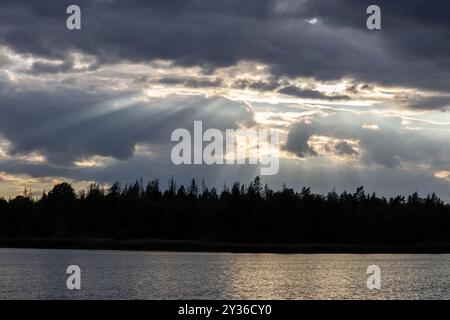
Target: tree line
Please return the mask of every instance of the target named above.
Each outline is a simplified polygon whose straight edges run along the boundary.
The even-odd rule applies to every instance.
[[[141,181],[124,185],[117,182],[107,189],[92,183],[88,189],[77,194],[70,184],[64,183],[56,185],[39,199],[34,199],[27,192],[10,200],[0,199],[0,237],[7,238],[66,238],[79,237],[132,239],[194,240],[233,243],[305,243],[394,244],[450,242],[450,206],[433,194],[423,198],[416,193],[407,197],[401,196],[387,198],[365,193],[364,188],[360,187],[353,193],[344,192],[340,194],[333,191],[324,195],[312,193],[310,189],[305,187],[298,191],[285,187],[276,192],[262,183],[258,176],[246,186],[237,182],[218,191],[194,180],[189,186],[179,185],[171,178],[166,189],[161,189],[159,180],[154,180],[145,184]]]

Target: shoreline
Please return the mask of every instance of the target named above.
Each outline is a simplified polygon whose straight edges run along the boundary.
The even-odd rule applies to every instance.
[[[55,249],[103,250],[144,251],[189,252],[241,253],[295,254],[319,254],[323,253],[338,254],[416,254],[443,254],[450,253],[450,243],[395,244],[391,245],[382,244],[378,245],[352,244],[316,244],[312,243],[308,244],[256,244],[234,243],[224,243],[182,240],[131,239],[127,239],[119,240],[115,239],[87,238],[72,238],[68,239],[48,238],[0,238],[0,248]]]

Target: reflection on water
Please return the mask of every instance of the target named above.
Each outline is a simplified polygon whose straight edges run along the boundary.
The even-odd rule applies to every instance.
[[[261,254],[181,253],[164,253],[142,252],[64,250],[0,249],[0,299],[209,299],[450,299],[450,255],[352,255],[348,254],[288,255]],[[81,291],[66,290],[66,267],[73,264],[80,265],[82,272]],[[382,286],[380,291],[369,291],[366,286],[366,268],[373,264],[378,265],[382,272]]]

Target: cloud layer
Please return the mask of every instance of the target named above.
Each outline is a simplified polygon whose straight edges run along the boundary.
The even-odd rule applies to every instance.
[[[39,189],[54,181],[69,180],[77,183],[96,181],[107,184],[117,180],[173,176],[187,182],[193,175],[219,187],[225,182],[237,179],[246,182],[259,172],[259,168],[250,166],[175,166],[170,163],[171,133],[176,128],[192,128],[194,120],[202,120],[207,128],[230,129],[241,127],[261,127],[277,130],[281,133],[283,149],[280,174],[265,180],[277,186],[284,181],[294,186],[309,184],[319,192],[333,188],[352,188],[363,183],[371,190],[389,193],[415,191],[436,191],[449,200],[450,145],[448,138],[450,131],[450,33],[450,4],[445,1],[377,1],[382,11],[382,30],[372,31],[366,29],[366,8],[373,2],[366,0],[238,0],[216,1],[188,0],[110,0],[76,1],[82,10],[82,31],[69,31],[66,27],[66,7],[73,2],[64,0],[21,1],[3,0],[0,6],[0,194],[12,195],[28,183]]]
[[[82,9],[82,31],[73,33],[65,28],[65,9],[71,2],[46,0],[37,2],[29,0],[19,2],[13,1],[2,1],[0,8],[0,42],[19,52],[67,60],[69,53],[75,50],[94,56],[100,63],[125,60],[139,62],[160,59],[170,60],[185,66],[203,66],[205,70],[233,65],[242,60],[257,61],[269,65],[274,75],[312,77],[322,80],[335,80],[346,77],[389,85],[410,86],[443,90],[448,89],[450,65],[447,58],[450,53],[448,33],[450,5],[445,1],[434,1],[432,6],[425,1],[390,1],[382,0],[377,3],[382,9],[383,29],[377,33],[365,29],[366,9],[371,1],[291,0],[202,1],[196,0],[148,1],[135,0],[129,1],[77,1]],[[38,64],[34,67],[36,72],[54,72],[56,68]],[[69,68],[70,64],[62,64],[61,69]]]

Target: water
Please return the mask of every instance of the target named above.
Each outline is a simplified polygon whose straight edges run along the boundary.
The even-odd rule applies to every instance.
[[[313,255],[305,254],[287,255],[263,254],[183,253],[65,250],[0,249],[0,299],[450,299],[450,255],[387,255],[321,254]],[[82,271],[81,290],[70,291],[66,287],[66,266],[76,264]],[[366,285],[368,265],[378,265],[381,269],[381,289],[377,291],[368,290]]]

